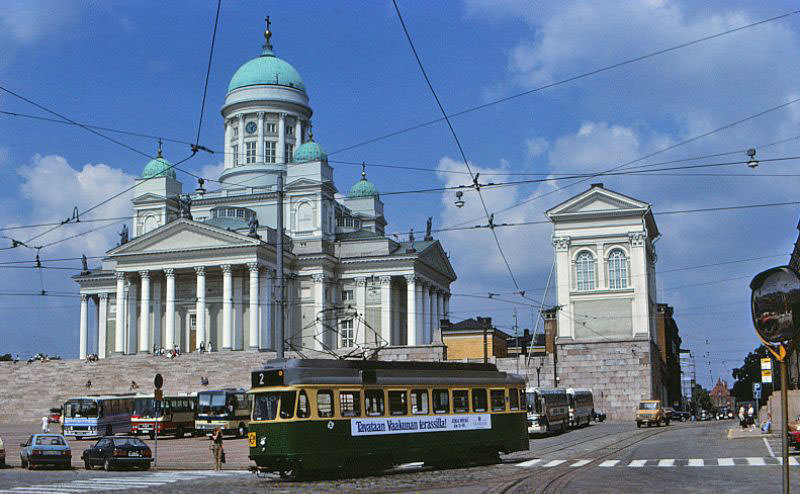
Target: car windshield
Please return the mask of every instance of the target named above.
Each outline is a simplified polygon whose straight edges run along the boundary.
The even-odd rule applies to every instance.
[[[141,440],[137,438],[114,438],[113,442],[115,446],[119,447],[120,446],[134,446],[138,447],[145,446],[147,445]]]
[[[198,414],[203,415],[224,415],[228,413],[228,410],[226,406],[226,393],[222,392],[205,392],[198,394]]]
[[[134,400],[134,406],[133,415],[144,417],[151,417],[155,416],[155,398],[138,398]]]
[[[92,418],[98,416],[98,405],[94,400],[84,399],[77,399],[75,400],[70,400],[65,403],[64,412],[65,417],[72,418]]]
[[[658,408],[658,403],[654,402],[641,402],[639,405],[639,409],[642,410],[657,410]]]
[[[48,446],[62,446],[66,444],[64,440],[61,436],[37,436],[35,440],[35,445]]]

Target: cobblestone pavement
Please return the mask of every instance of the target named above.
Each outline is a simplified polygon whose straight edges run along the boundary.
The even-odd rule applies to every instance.
[[[222,475],[209,471],[211,464],[206,438],[159,441],[160,459],[167,468],[154,472],[114,472],[86,471],[76,468],[71,471],[24,471],[17,467],[0,471],[0,494],[7,492],[41,494],[132,490],[137,493],[195,493],[199,487],[203,493],[229,493],[233,487],[237,493],[396,493],[435,492],[441,494],[560,492],[567,490],[578,492],[710,492],[723,489],[727,492],[751,492],[755,485],[779,487],[780,470],[761,438],[728,440],[725,433],[731,422],[676,424],[664,428],[636,429],[632,423],[603,423],[559,435],[531,438],[530,451],[503,456],[501,464],[434,470],[415,464],[405,465],[378,476],[292,482],[285,482],[272,475],[259,478],[247,472],[247,444],[240,439],[226,442],[229,461]],[[0,427],[0,434],[8,444],[17,444],[30,431],[22,427]],[[72,441],[75,468],[80,452],[89,443]],[[800,466],[793,466],[794,472],[800,472]],[[11,463],[19,463],[14,455]]]

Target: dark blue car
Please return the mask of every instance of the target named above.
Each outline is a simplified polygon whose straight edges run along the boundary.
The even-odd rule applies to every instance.
[[[94,445],[83,452],[82,457],[86,470],[91,469],[95,466],[100,466],[107,471],[123,467],[136,467],[145,470],[149,469],[152,461],[151,449],[141,440],[135,437],[107,436],[97,441]]]
[[[24,443],[20,444],[20,456],[22,467],[32,469],[38,466],[58,466],[64,468],[71,468],[71,450],[69,445],[64,436],[57,434],[34,434]]]

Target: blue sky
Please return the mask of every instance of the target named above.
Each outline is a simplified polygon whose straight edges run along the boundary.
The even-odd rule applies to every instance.
[[[528,178],[507,173],[598,172],[799,97],[799,19],[796,15],[477,111],[452,120],[470,162],[486,181]],[[454,143],[442,122],[341,153],[339,149],[440,116],[412,56],[390,2],[227,2],[223,4],[200,143],[218,150],[222,142],[221,107],[229,79],[239,65],[259,54],[264,14],[272,15],[275,53],[291,62],[304,77],[314,112],[314,136],[329,152],[339,190],[346,190],[358,177],[361,168],[334,160],[424,167],[431,172],[369,167],[369,177],[382,192],[469,183]],[[6,2],[0,14],[0,78],[1,84],[78,121],[192,141],[196,130],[216,2],[72,2],[29,0]],[[446,109],[453,112],[630,58],[796,9],[792,2],[552,2],[470,1],[434,3],[400,1],[409,30]],[[796,200],[794,183],[796,171],[796,160],[749,169],[743,165],[706,169],[710,173],[746,174],[750,176],[641,176],[603,177],[606,187],[652,203],[663,236],[657,243],[659,301],[672,304],[685,344],[698,355],[698,377],[704,381],[720,376],[731,381],[730,371],[756,343],[749,316],[749,279],[762,269],[785,262],[797,236],[797,206],[659,217],[661,211]],[[0,115],[0,226],[61,220],[119,191],[140,173],[146,159],[78,128]],[[0,352],[77,354],[78,302],[76,298],[0,296]],[[488,230],[439,234],[459,275],[454,294],[482,294],[514,290]],[[648,163],[747,149],[800,134],[800,102],[641,162]],[[437,227],[476,221],[482,214],[476,197],[468,192],[464,209],[454,208],[452,194],[385,196],[388,231],[422,230],[429,215]],[[539,299],[552,261],[549,224],[497,230],[521,285]],[[490,212],[547,192],[551,194],[496,215],[496,222],[541,221],[545,210],[586,188],[584,183],[556,192],[552,183],[484,191]],[[6,268],[0,271],[0,290],[78,291],[67,270],[35,270]],[[44,259],[101,254],[116,241],[116,225],[42,249]],[[503,328],[511,326],[513,304],[454,296],[453,319],[488,314]],[[221,156],[200,155],[185,164],[185,168],[215,179]],[[760,158],[797,156],[799,140],[758,150]],[[0,93],[0,110],[43,115],[39,109]],[[129,215],[127,196],[96,210],[96,218]],[[38,240],[38,245],[65,238],[89,228],[67,226]],[[0,250],[0,262],[34,259],[32,250]],[[132,147],[154,153],[154,140],[117,135]],[[165,144],[165,155],[174,162],[188,154],[187,145]],[[521,327],[531,327],[531,307],[517,305]],[[0,232],[24,241],[40,229]],[[698,160],[696,164],[745,159],[742,154]],[[178,173],[187,188],[194,179]]]

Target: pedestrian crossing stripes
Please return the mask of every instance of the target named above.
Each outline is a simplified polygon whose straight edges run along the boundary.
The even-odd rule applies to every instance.
[[[229,476],[247,474],[247,471],[182,471],[178,472],[154,472],[137,475],[116,476],[112,474],[101,477],[88,477],[67,482],[14,487],[7,489],[0,489],[0,494],[73,494],[90,492],[113,491],[154,487],[177,482],[197,480],[210,477]]]
[[[739,457],[737,458],[715,458],[707,459],[699,458],[677,459],[645,459],[623,460],[615,459],[609,460],[573,459],[568,460],[562,459],[533,459],[514,464],[514,466],[522,468],[551,468],[561,466],[576,468],[577,467],[626,468],[643,468],[647,467],[664,468],[689,467],[717,467],[744,466],[761,467],[782,465],[782,458],[764,457]],[[800,460],[795,457],[789,457],[789,466],[800,466]]]

